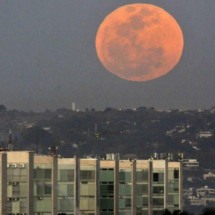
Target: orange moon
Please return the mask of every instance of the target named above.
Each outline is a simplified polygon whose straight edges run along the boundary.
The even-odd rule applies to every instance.
[[[176,20],[168,13],[163,9],[154,5],[148,4],[140,4],[131,4],[120,7],[108,14],[100,25],[97,32],[96,37],[95,44],[98,57],[105,68],[110,72],[123,79],[131,81],[141,82],[159,78],[172,70],[180,60],[182,54],[184,43],[182,30]]]

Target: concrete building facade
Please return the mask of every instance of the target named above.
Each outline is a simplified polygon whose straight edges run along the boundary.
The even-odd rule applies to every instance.
[[[9,151],[0,153],[0,184],[1,188],[0,199],[0,214],[5,215],[56,215],[60,214],[73,215],[160,215],[166,207],[169,211],[182,210],[182,167],[181,162],[173,162],[165,160],[123,160],[117,159],[107,160],[103,160],[91,158],[62,158],[55,156],[48,156],[35,154],[27,151]]]

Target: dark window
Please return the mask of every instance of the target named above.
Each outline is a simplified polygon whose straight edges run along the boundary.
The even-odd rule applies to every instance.
[[[114,186],[113,185],[109,185],[107,186],[108,192],[109,193],[113,193],[114,189]]]
[[[162,172],[158,172],[160,173],[153,173],[153,182],[157,182],[161,184],[164,183],[164,173]]]
[[[158,182],[159,180],[159,173],[153,173],[153,180],[154,182]]]
[[[164,199],[160,198],[158,199],[154,198],[153,201],[153,205],[156,206],[163,206],[164,204]]]
[[[162,195],[164,192],[164,187],[162,186],[155,186],[157,187],[153,187],[153,192],[154,194],[158,194]]]
[[[52,189],[51,185],[45,185],[44,188],[44,194],[47,195],[51,194]]]
[[[126,207],[130,207],[131,205],[131,199],[125,199],[125,205]]]
[[[142,202],[143,206],[148,206],[148,197],[143,197],[143,204]]]
[[[179,179],[179,170],[176,170],[175,168],[174,173],[174,179]]]

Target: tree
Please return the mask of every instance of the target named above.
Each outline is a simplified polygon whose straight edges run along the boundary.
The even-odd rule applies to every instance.
[[[0,107],[0,112],[4,112],[8,110],[7,109],[5,105],[1,104]]]
[[[182,215],[192,215],[190,213],[186,211],[183,211],[179,214]]]
[[[167,209],[165,209],[162,214],[163,215],[172,215],[172,213]]]
[[[181,211],[180,210],[177,210],[173,211],[172,215],[181,215]]]
[[[36,126],[34,127],[33,127],[23,130],[21,134],[22,140],[22,142],[31,146],[32,147],[31,151],[32,150],[40,151],[40,153],[44,153],[48,151],[48,147],[53,145],[54,140],[53,139],[52,135],[47,131],[42,128],[43,127]]]
[[[203,211],[202,215],[215,215],[215,208],[211,207],[212,208],[205,208]]]

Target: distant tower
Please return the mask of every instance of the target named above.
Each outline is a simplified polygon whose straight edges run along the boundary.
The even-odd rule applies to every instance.
[[[98,130],[98,126],[97,123],[95,123],[94,131],[96,134]]]
[[[13,147],[12,136],[12,132],[10,128],[9,133],[9,134],[7,146],[8,151],[13,151],[14,145]]]
[[[72,111],[76,111],[76,107],[75,102],[72,102]]]

